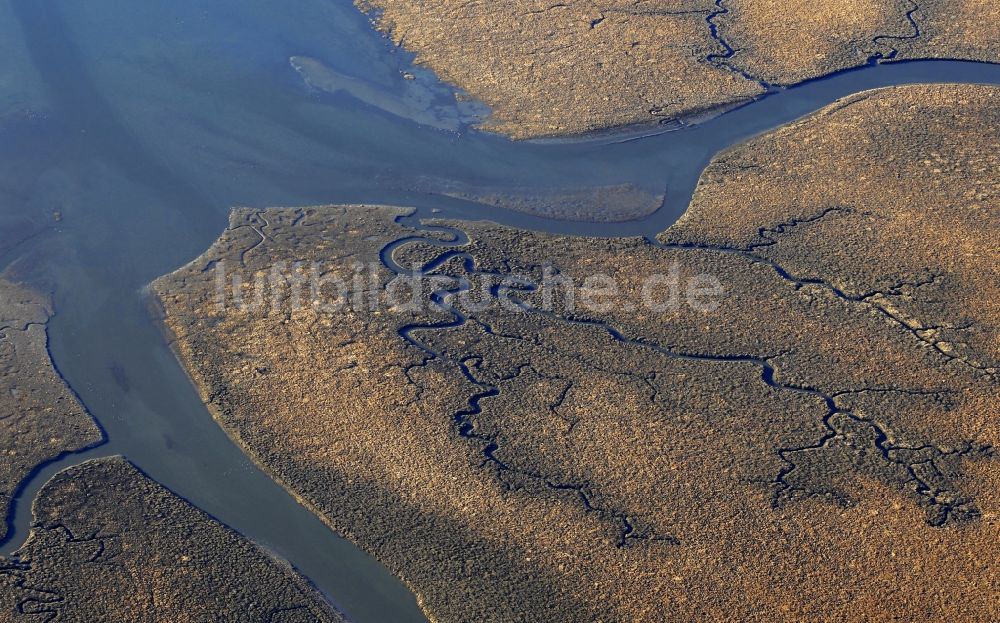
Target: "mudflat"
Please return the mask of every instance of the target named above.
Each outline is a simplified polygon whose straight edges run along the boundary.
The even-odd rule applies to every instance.
[[[995,620],[1000,602],[996,394],[1000,315],[996,302],[999,214],[996,183],[997,89],[972,85],[890,88],[845,99],[802,121],[719,154],[703,176],[689,213],[655,240],[582,238],[528,232],[488,223],[410,223],[405,209],[365,206],[233,211],[229,227],[201,258],[154,283],[176,350],[218,421],[264,468],[335,528],[383,561],[413,589],[430,619],[443,621],[800,620]]]
[[[274,623],[339,622],[344,620],[293,570],[146,477],[122,457],[90,460],[61,472],[43,487],[34,504],[35,523],[30,538],[12,560],[0,560],[0,607],[4,621],[37,620],[89,623],[96,621],[217,621]]]
[[[65,453],[81,450],[101,442],[104,438],[98,427],[55,370],[47,349],[46,324],[53,313],[49,297],[28,287],[0,277],[0,455],[4,456],[0,468],[0,513],[7,518],[12,499],[21,484],[40,465],[55,459]],[[0,538],[6,535],[7,521],[0,523]]]
[[[557,3],[523,0],[499,3],[444,0],[416,3],[400,0],[356,0],[359,7],[377,16],[377,26],[444,78],[490,106],[494,113],[483,127],[515,138],[572,135],[621,126],[678,121],[721,109],[760,95],[773,86],[788,85],[868,63],[914,59],[946,58],[995,62],[1000,59],[1000,8],[983,0],[913,2],[909,0],[864,0],[860,2],[826,2],[755,0],[617,0],[606,3],[578,0]]]
[[[123,458],[89,461],[61,472],[44,486],[34,501],[34,523],[28,540],[10,559],[0,558],[0,621],[54,620],[79,622],[140,620],[264,622],[344,621],[316,591],[289,567],[147,478]],[[46,324],[53,313],[49,299],[34,289],[0,278],[0,437],[3,459],[0,474],[0,509],[7,518],[14,493],[40,466],[65,454],[97,445],[104,439],[101,431],[54,368],[47,349]],[[8,523],[3,521],[0,534],[6,534]]]

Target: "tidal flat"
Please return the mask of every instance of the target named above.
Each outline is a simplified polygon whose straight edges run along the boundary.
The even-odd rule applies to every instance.
[[[6,621],[33,620],[91,623],[98,621],[141,621],[263,623],[340,623],[344,621],[311,586],[286,565],[157,484],[120,456],[88,461],[61,472],[44,486],[34,504],[35,523],[28,541],[11,559],[0,559],[0,618]]]
[[[91,623],[95,621],[218,621],[274,623],[345,621],[309,583],[288,566],[146,477],[125,459],[114,457],[87,461],[56,474],[33,499],[34,520],[26,542],[9,557],[0,557],[0,621],[34,620]],[[0,473],[0,508],[9,521],[15,503],[31,502],[17,499],[42,468],[64,458],[69,460],[105,441],[103,433],[55,368],[48,351],[47,324],[53,313],[50,297],[5,275],[0,280],[0,414],[2,469]],[[0,541],[10,536],[8,520],[0,527]]]
[[[11,506],[21,486],[39,466],[54,460],[65,454],[80,451],[103,442],[103,436],[99,428],[54,369],[47,348],[48,341],[46,325],[53,312],[49,296],[0,276],[0,421],[4,433],[0,438],[0,454],[3,458],[0,471],[0,510],[5,518],[10,516]],[[0,542],[6,537],[9,526],[6,520],[0,524]]]
[[[782,87],[870,64],[932,58],[964,59],[996,63],[1000,58],[1000,8],[982,0],[935,1],[889,0],[815,3],[804,0],[686,0],[669,3],[645,0],[617,0],[601,4],[586,0],[571,0],[558,3],[518,0],[500,4],[444,0],[416,4],[403,0],[355,0],[359,7],[375,16],[376,25],[396,43],[416,53],[418,61],[488,105],[494,112],[482,127],[519,139],[583,134],[622,126],[674,123],[722,111]]]
[[[1000,615],[997,431],[997,376],[1000,327],[996,290],[1000,211],[995,177],[998,91],[993,87],[942,85],[878,90],[842,100],[807,118],[719,154],[704,173],[687,215],[657,237],[585,238],[527,231],[486,222],[414,220],[403,207],[343,206],[233,211],[228,228],[203,256],[153,283],[178,354],[220,425],[266,470],[334,528],[380,560],[412,589],[431,621],[875,620],[996,620]],[[644,305],[647,284],[656,277],[687,284],[687,298],[655,309]],[[545,278],[581,285],[598,272],[615,284],[614,295],[590,285],[546,301]],[[405,279],[422,286],[413,300],[385,305],[385,294]],[[715,292],[717,305],[702,305],[693,292]],[[327,300],[336,275],[348,289]],[[475,284],[485,300],[462,297]],[[304,288],[312,270],[321,287]],[[693,288],[703,276],[719,286]]]
[[[687,208],[697,177],[714,154],[865,88],[938,81],[1000,83],[999,66],[959,61],[887,63],[912,44],[930,56],[990,59],[996,8],[981,3],[924,1],[919,12],[903,4],[869,44],[824,25],[837,6],[792,5],[796,15],[772,15],[777,32],[752,54],[777,44],[776,62],[786,69],[827,63],[826,42],[867,67],[789,88],[696,126],[673,100],[654,96],[647,115],[656,125],[580,139],[514,142],[454,123],[455,89],[412,61],[408,34],[382,38],[349,0],[137,3],[0,1],[0,248],[0,262],[51,295],[58,313],[45,323],[48,357],[105,432],[107,444],[33,471],[9,519],[5,556],[27,539],[34,521],[29,502],[57,470],[97,455],[124,455],[147,478],[295,566],[356,622],[423,621],[421,609],[444,620],[824,619],[998,618],[991,544],[996,517],[991,388],[997,366],[990,237],[970,230],[994,228],[995,124],[984,90],[936,89],[841,103],[794,132],[755,139],[756,155],[737,148],[718,157],[682,224],[658,237]],[[736,85],[754,42],[720,33],[742,3],[632,3],[641,16],[603,15],[573,23],[581,50],[603,36],[604,51],[539,49],[533,69],[569,71],[568,89],[600,63],[630,69],[616,35],[641,37],[637,55],[668,41],[648,85],[655,90],[674,59],[690,83],[664,76],[664,95],[712,91],[711,77],[731,73]],[[218,235],[229,207],[362,203],[413,206],[364,210],[240,211],[226,236],[233,246],[196,279],[243,276],[239,296],[226,284],[222,301],[254,321],[260,343],[229,354],[203,397],[225,426],[217,427],[144,309],[143,286],[202,252]],[[632,306],[653,277],[671,293],[662,310],[582,304],[607,296],[579,285],[576,308],[560,295],[547,306],[545,278],[578,281],[610,272]],[[320,306],[307,330],[301,314],[254,309],[257,277],[314,278]],[[94,483],[142,482],[124,469],[88,465],[53,480],[114,504]],[[278,484],[225,435],[245,427],[257,462],[268,470],[286,458],[281,425],[309,455]],[[549,3],[508,19],[512,30],[546,21],[561,29],[569,8]],[[638,31],[675,25],[720,39],[705,47]],[[48,579],[69,542],[36,554],[32,577]],[[339,276],[360,294],[342,315],[327,297]],[[607,117],[644,110],[630,93],[607,98]],[[269,396],[221,386],[243,373],[277,391]],[[288,399],[289,409],[261,423],[277,430],[274,443],[252,431],[274,402]],[[726,302],[704,278],[715,278],[743,309],[695,309],[705,301]],[[382,304],[391,284],[403,292],[415,281],[426,286],[413,300]],[[873,3],[855,3],[847,21],[870,23]],[[496,42],[489,37],[464,61],[489,61]],[[87,604],[73,603],[62,616],[101,620]],[[393,571],[327,528],[342,528]],[[592,105],[602,94],[576,91],[563,99]],[[193,358],[214,354],[196,335],[183,336],[195,346]],[[276,621],[311,617],[300,609],[270,613]],[[55,582],[76,600],[78,575]],[[51,619],[45,605],[14,620]],[[312,71],[297,72],[288,59],[313,59]],[[301,246],[283,234],[309,224]],[[210,323],[204,340],[231,338]],[[794,38],[796,55],[794,62],[779,49]],[[871,178],[861,162],[882,155]],[[287,593],[259,592],[280,607]],[[656,15],[697,6],[700,15]],[[958,33],[969,45],[949,53]]]

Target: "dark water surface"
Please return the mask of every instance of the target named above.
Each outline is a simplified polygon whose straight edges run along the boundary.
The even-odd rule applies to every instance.
[[[321,95],[309,90],[287,62],[291,55],[313,56],[340,72],[367,78],[395,90],[410,58],[376,35],[348,0],[244,0],[129,2],[122,0],[0,0],[0,109],[0,259],[12,260],[19,276],[54,291],[57,314],[50,324],[50,349],[59,370],[106,431],[109,443],[85,455],[76,455],[42,469],[22,492],[4,552],[14,551],[28,534],[31,498],[50,475],[88,456],[122,453],[152,477],[232,527],[292,562],[357,622],[424,621],[412,595],[377,562],[331,532],[258,469],[216,426],[145,311],[140,290],[151,280],[182,265],[206,249],[225,226],[229,207],[357,202],[401,204],[466,219],[486,218],[519,227],[580,235],[651,235],[665,228],[684,211],[702,169],[716,152],[745,138],[794,119],[846,95],[878,86],[933,81],[1000,83],[1000,66],[946,61],[873,66],[792,88],[693,128],[627,142],[517,143],[471,131],[459,136],[398,119],[343,95]],[[612,224],[554,221],[400,189],[427,177],[493,187],[529,188],[576,187],[629,183],[651,191],[667,190],[666,206],[646,220]]]

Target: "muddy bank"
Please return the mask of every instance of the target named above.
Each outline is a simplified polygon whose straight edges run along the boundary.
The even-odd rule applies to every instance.
[[[625,184],[579,188],[551,186],[543,188],[516,187],[466,183],[430,176],[396,179],[388,175],[384,183],[386,187],[459,199],[489,207],[526,214],[540,218],[579,222],[602,223],[619,223],[627,221],[638,221],[649,217],[662,207],[666,199],[666,191],[651,192],[631,184]]]
[[[288,59],[291,66],[310,87],[331,94],[344,94],[393,116],[444,131],[458,133],[473,124],[481,122],[488,113],[488,108],[464,98],[461,94],[434,84],[428,85],[411,73],[400,74],[395,83],[395,89],[386,88],[360,78],[343,74],[328,67],[317,59],[304,56],[293,56]]]

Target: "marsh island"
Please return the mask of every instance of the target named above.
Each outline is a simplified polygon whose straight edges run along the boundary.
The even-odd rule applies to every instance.
[[[406,209],[362,205],[233,211],[228,229],[202,257],[154,284],[178,353],[219,423],[270,473],[336,529],[379,558],[412,588],[432,620],[738,620],[823,618],[885,620],[901,609],[921,620],[997,617],[996,379],[996,179],[968,177],[969,170],[995,171],[995,155],[981,128],[998,126],[993,87],[934,86],[889,89],[862,94],[719,155],[706,170],[688,214],[656,238],[568,238],[480,222],[408,221]],[[655,310],[639,305],[651,277],[666,287]],[[669,286],[708,277],[691,298],[692,289],[671,305]],[[386,303],[400,282],[417,295]],[[607,278],[598,291],[586,279],[597,271]],[[556,276],[561,290],[545,290]]]

